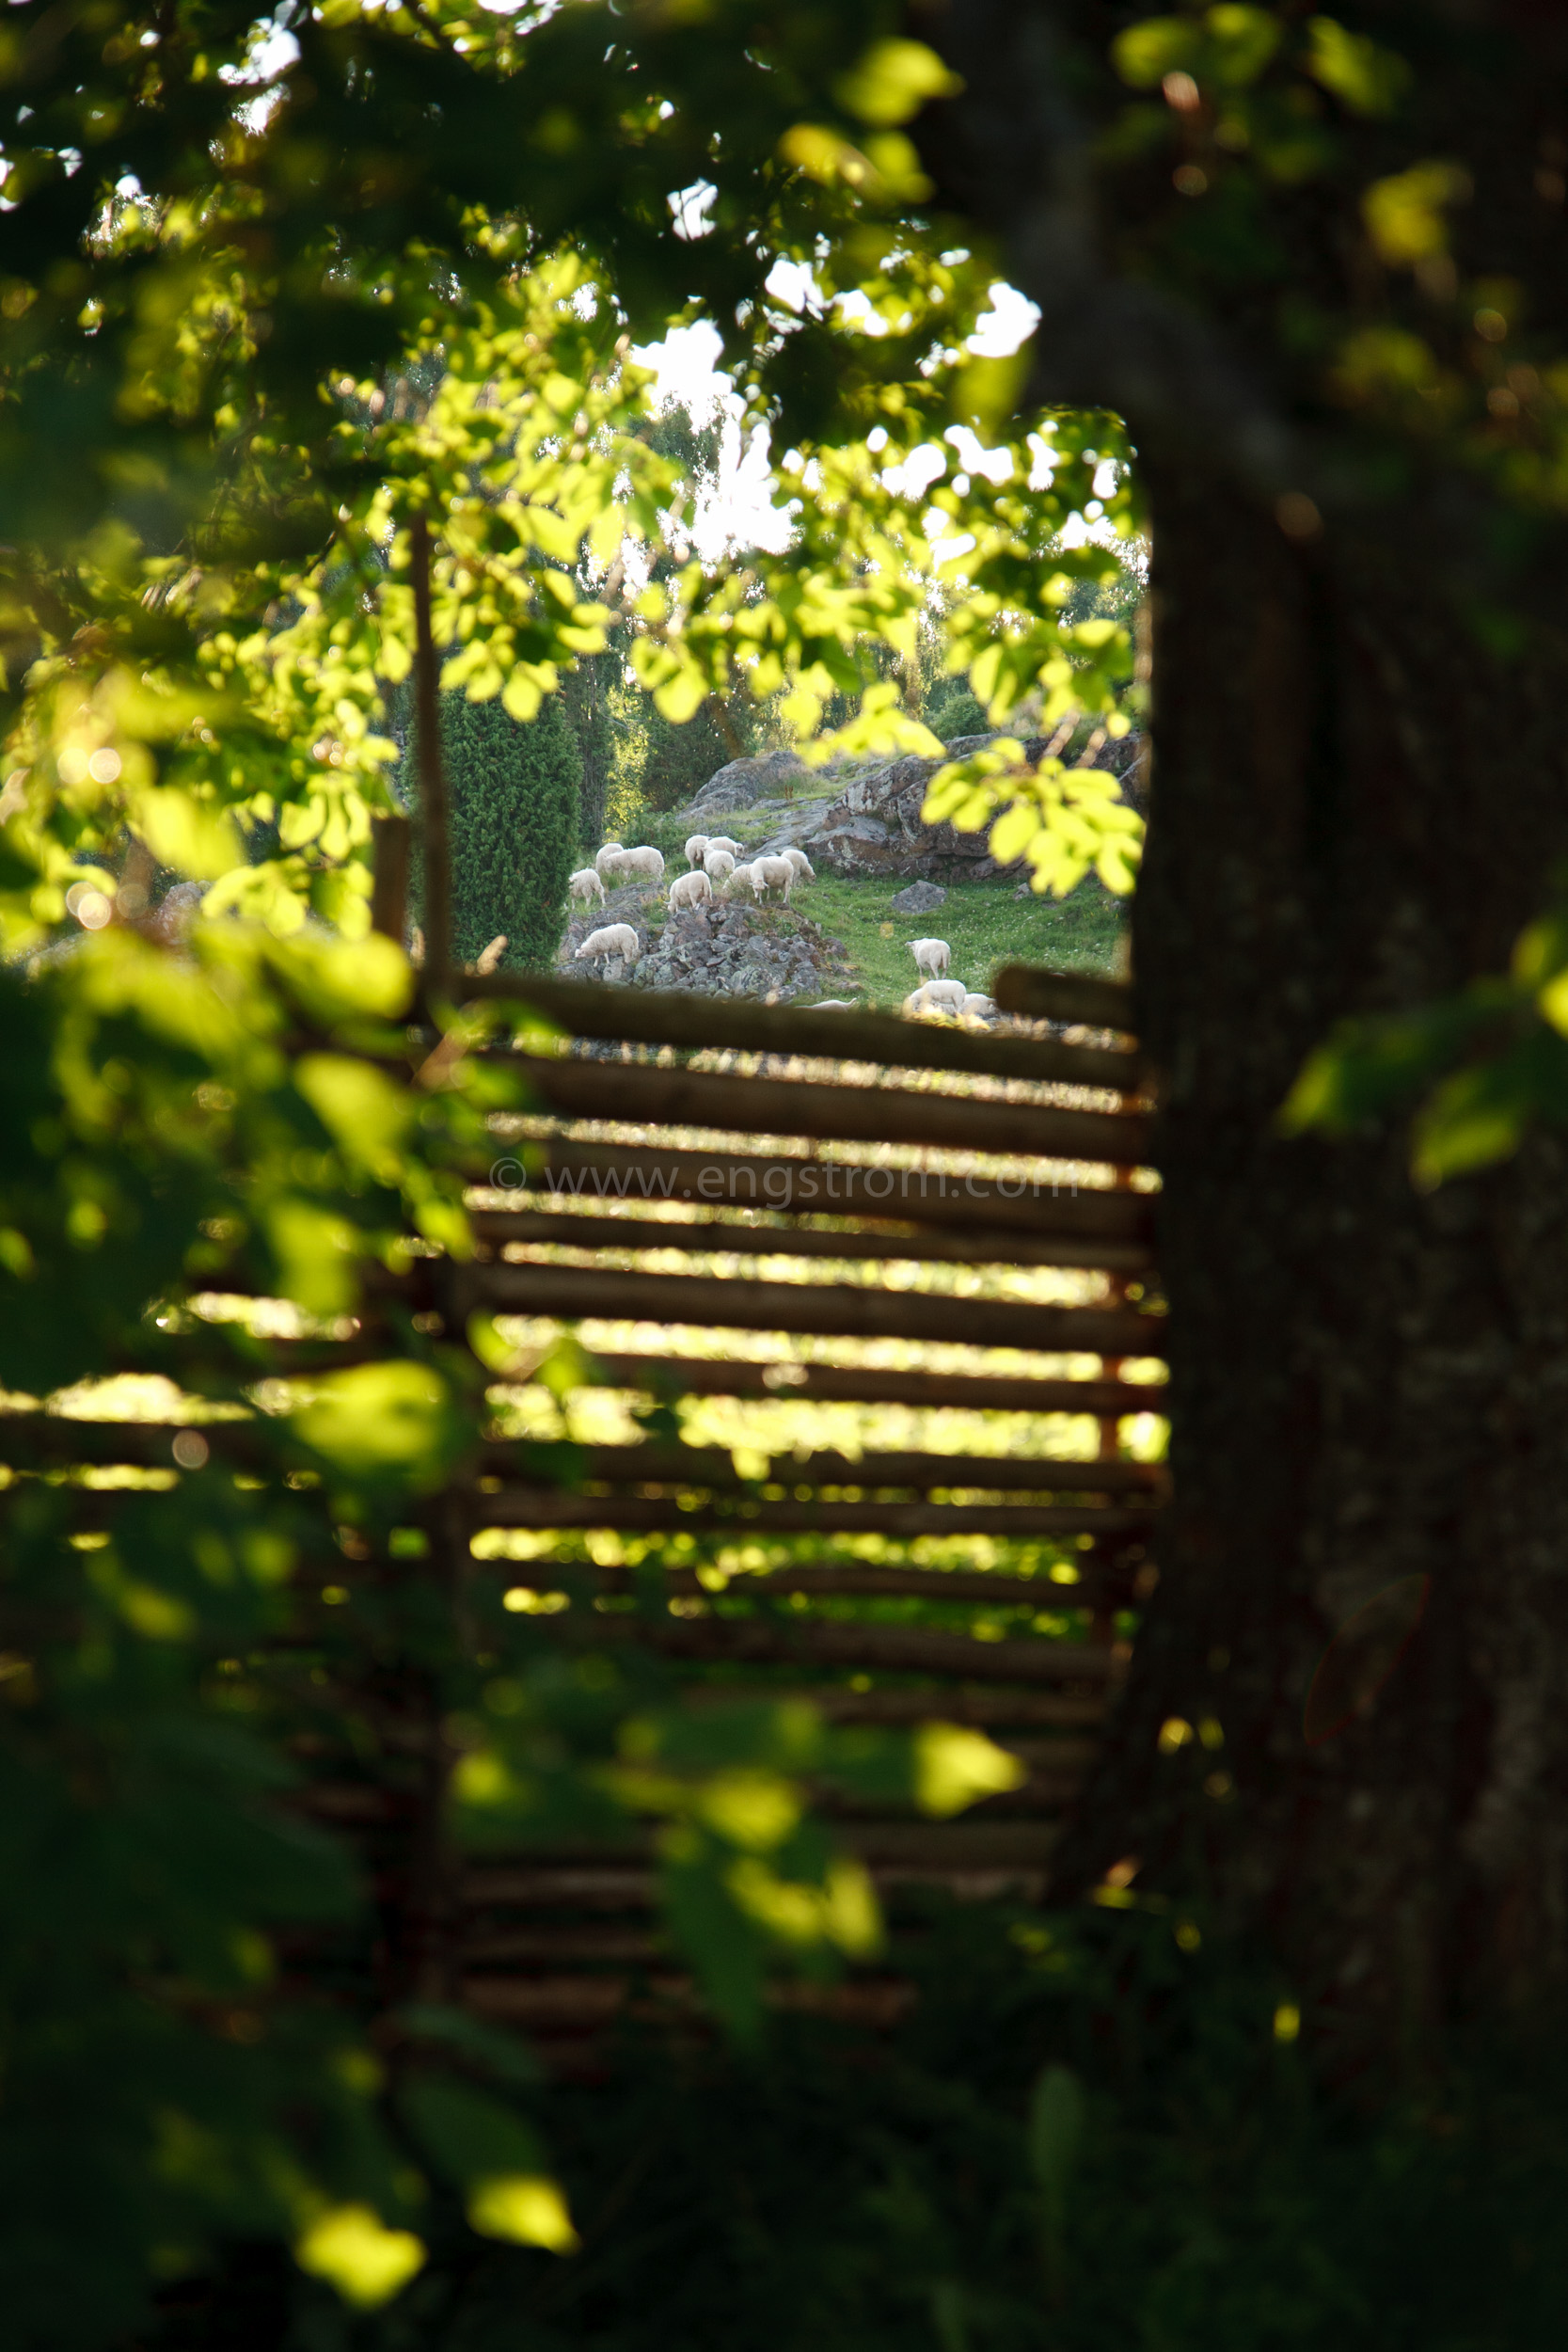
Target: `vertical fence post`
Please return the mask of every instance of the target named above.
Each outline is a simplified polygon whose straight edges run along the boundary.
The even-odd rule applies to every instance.
[[[410,860],[410,825],[405,815],[387,814],[372,818],[372,930],[402,943],[405,936]]]
[[[431,612],[431,558],[428,522],[420,514],[411,523],[411,564],[416,621],[416,716],[419,778],[422,825],[425,973],[426,989],[444,990],[451,969],[451,863],[447,796],[440,742],[438,676]]]

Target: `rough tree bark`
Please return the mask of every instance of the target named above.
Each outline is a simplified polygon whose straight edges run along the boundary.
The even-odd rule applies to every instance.
[[[1154,811],[1133,926],[1142,1029],[1163,1073],[1161,1258],[1171,1307],[1175,1509],[1116,1733],[1062,1857],[1059,1892],[1082,1892],[1119,1858],[1139,1857],[1138,1884],[1179,1888],[1271,1938],[1348,2062],[1398,2046],[1469,2003],[1534,2000],[1561,1985],[1568,1947],[1568,1152],[1540,1136],[1504,1168],[1422,1195],[1410,1181],[1407,1136],[1390,1127],[1348,1144],[1283,1138],[1275,1115],[1305,1057],[1344,1015],[1418,1006],[1502,965],[1568,850],[1568,771],[1560,711],[1568,635],[1541,605],[1507,656],[1488,652],[1468,616],[1463,574],[1492,525],[1454,469],[1416,460],[1397,495],[1325,497],[1366,455],[1362,425],[1311,405],[1269,337],[1275,310],[1256,285],[1163,291],[1157,270],[1119,268],[1115,202],[1090,144],[1120,103],[1103,61],[1127,11],[963,0],[920,24],[967,79],[923,141],[944,191],[1002,237],[1004,265],[1043,310],[1035,395],[1117,408],[1140,443],[1152,519]],[[1298,277],[1320,287],[1358,267],[1344,215],[1314,186],[1299,200]],[[1535,578],[1568,575],[1568,545],[1559,523],[1539,526]],[[1522,96],[1518,137],[1527,182],[1534,130]]]

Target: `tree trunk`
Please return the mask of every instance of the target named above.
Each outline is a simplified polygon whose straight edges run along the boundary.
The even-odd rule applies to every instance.
[[[1172,1311],[1171,1392],[1176,1502],[1113,1745],[1062,1862],[1067,1891],[1136,1853],[1145,1883],[1209,1896],[1224,1915],[1263,1926],[1305,1991],[1357,2046],[1396,2046],[1460,2002],[1544,1992],[1568,1951],[1568,1151],[1542,1136],[1504,1168],[1423,1195],[1413,1186],[1402,1132],[1339,1143],[1282,1138],[1275,1116],[1305,1056],[1346,1013],[1417,1006],[1502,964],[1568,842],[1557,678],[1489,660],[1412,576],[1409,542],[1294,547],[1273,521],[1186,466],[1153,469],[1154,806],[1133,932],[1141,1025],[1162,1073],[1160,1257]]]
[[[1560,702],[1568,628],[1568,532],[1533,487],[1541,370],[1563,347],[1561,140],[1542,113],[1563,64],[1560,15],[1487,9],[1488,67],[1477,81],[1471,11],[1373,10],[1375,39],[1418,44],[1404,101],[1327,99],[1288,21],[1264,106],[1293,106],[1323,143],[1305,183],[1269,171],[1200,42],[1194,69],[1131,91],[1113,46],[1130,13],[1102,0],[957,0],[911,20],[956,66],[963,89],[915,126],[942,196],[998,238],[1006,272],[1040,308],[1029,399],[1115,408],[1139,445],[1153,520],[1153,812],[1133,930],[1142,1030],[1163,1073],[1161,1262],[1170,1301],[1175,1505],[1116,1732],[1060,1859],[1058,1891],[1080,1892],[1134,1855],[1135,1880],[1265,1934],[1352,2066],[1470,2005],[1560,1994],[1568,1925],[1568,1149],[1538,1133],[1511,1164],[1423,1196],[1412,1186],[1402,1120],[1346,1143],[1283,1138],[1275,1116],[1305,1057],[1346,1015],[1417,1007],[1504,965],[1568,850]],[[1414,270],[1372,238],[1368,188],[1428,155],[1463,157],[1451,246]],[[1434,400],[1355,387],[1340,354],[1412,354]],[[1513,334],[1528,319],[1530,367],[1483,341]]]
[[[562,689],[566,715],[581,755],[582,771],[579,797],[578,844],[590,855],[605,838],[607,805],[613,755],[613,736],[608,697],[617,658],[610,655],[581,657],[575,672],[569,673]]]

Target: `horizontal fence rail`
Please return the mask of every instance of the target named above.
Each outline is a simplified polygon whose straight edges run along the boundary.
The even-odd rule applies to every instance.
[[[458,1325],[474,1310],[569,1317],[613,1317],[745,1329],[929,1341],[1050,1352],[1085,1352],[1120,1358],[1159,1359],[1165,1351],[1164,1318],[1129,1309],[1062,1307],[835,1284],[746,1282],[675,1274],[609,1271],[537,1263],[452,1268],[451,1314]]]
[[[517,1045],[497,1049],[526,1083],[529,1109],[495,1120],[495,1161],[471,1204],[475,1254],[465,1263],[414,1241],[407,1272],[376,1275],[362,1311],[335,1337],[258,1340],[256,1360],[289,1401],[291,1380],[396,1353],[404,1334],[485,1350],[488,1423],[440,1495],[412,1502],[418,1557],[343,1538],[341,1562],[302,1562],[289,1589],[298,1617],[278,1656],[309,1660],[317,1613],[393,1578],[433,1577],[532,1615],[562,1659],[657,1675],[692,1713],[762,1701],[812,1708],[835,1725],[911,1729],[938,1719],[985,1732],[1018,1760],[1020,1783],[943,1821],[898,1802],[816,1792],[832,1834],[868,1870],[894,1924],[893,1958],[836,1987],[780,1987],[778,1999],[876,2029],[907,2013],[914,1990],[895,1962],[915,1898],[1038,1899],[1125,1667],[1134,1609],[1154,1586],[1166,1470],[1133,1454],[1161,1412],[1167,1330],[1157,1286],[1151,1094],[1119,983],[1010,968],[994,992],[1014,1023],[989,1026],[642,992],[526,975],[465,976],[463,991],[515,1004]],[[701,2003],[656,1923],[656,1824],[632,1821],[618,1840],[516,1837],[484,1859],[451,1857],[440,1824],[439,1716],[386,1717],[384,1765],[354,1753],[325,1691],[319,1733],[301,1744],[301,1807],[358,1842],[392,1915],[418,1878],[427,1931],[446,1937],[452,1994],[479,2016],[526,2026],[560,2066],[581,2064],[618,2018],[698,2019]],[[113,1527],[137,1480],[168,1483],[215,1458],[244,1479],[277,1474],[257,1416],[204,1419],[90,1421],[31,1408],[0,1415],[0,1458],[12,1479],[67,1487],[83,1531]],[[204,1312],[249,1311],[242,1294],[194,1304],[182,1326],[192,1369],[202,1363]],[[578,1371],[541,1386],[553,1334],[576,1331]],[[1046,1438],[1021,1416],[1066,1416]]]
[[[493,1164],[492,1184],[504,1192],[531,1190],[560,1200],[754,1208],[784,1215],[836,1216],[969,1232],[974,1229],[1147,1243],[1152,1232],[1152,1207],[1147,1193],[1088,1185],[1051,1165],[1006,1177],[925,1167],[898,1168],[851,1160],[595,1140],[553,1134],[520,1138]]]
[[[855,1142],[942,1147],[967,1152],[1138,1166],[1148,1157],[1148,1123],[1140,1114],[1021,1104],[927,1089],[715,1074],[631,1064],[512,1055],[505,1057],[539,1106],[557,1117]]]

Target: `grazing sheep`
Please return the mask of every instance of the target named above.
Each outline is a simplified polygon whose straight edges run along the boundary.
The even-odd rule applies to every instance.
[[[957,1009],[953,1005],[942,997],[933,993],[933,988],[940,988],[943,984],[928,982],[916,989],[904,1001],[902,1010],[907,1017],[948,1016]]]
[[[625,853],[620,843],[611,842],[604,844],[597,852],[594,863],[602,882],[616,870],[617,862]]]
[[[705,903],[712,903],[712,886],[708,875],[701,870],[693,870],[677,877],[670,886],[668,901],[672,914],[686,907],[695,908]]]
[[[703,860],[703,867],[711,883],[721,884],[727,882],[735,871],[736,860],[728,850],[709,846]]]
[[[605,884],[596,867],[591,866],[574,872],[569,879],[569,895],[574,899],[580,899],[586,904],[592,903],[596,893],[598,902],[602,907],[606,897]]]
[[[786,856],[763,856],[755,861],[753,871],[759,873],[765,885],[770,888],[782,889],[785,904],[789,902],[790,891],[797,878],[796,868]]]
[[[761,871],[762,861],[758,860],[749,864],[737,864],[735,867],[731,879],[731,887],[751,886],[756,899],[760,900],[764,895],[767,885]]]
[[[495,936],[481,953],[473,968],[477,975],[489,975],[499,967],[500,958],[508,943],[506,934]]]
[[[789,847],[783,853],[794,867],[799,880],[816,880],[815,872],[808,856],[797,847]]]
[[[643,878],[657,884],[663,881],[665,863],[662,853],[656,848],[644,846],[622,850],[615,869],[624,876]]]
[[[931,1003],[957,1014],[962,1012],[968,992],[962,983],[950,979],[933,979],[926,983],[923,992]]]
[[[639,955],[639,935],[631,925],[619,923],[598,929],[588,935],[576,951],[577,958],[596,961],[617,958],[627,964]]]
[[[711,845],[708,836],[699,834],[688,838],[684,846],[684,852],[690,867],[695,868],[705,861],[705,853]]]
[[[934,938],[921,938],[909,943],[910,949],[916,962],[917,972],[928,973],[932,977],[949,970],[951,952],[947,942]]]
[[[738,862],[742,855],[742,848],[740,844],[727,836],[709,836],[706,843],[707,850],[721,850],[726,851]]]
[[[988,1019],[996,1012],[995,1002],[990,996],[982,993],[967,993],[964,998],[961,1010],[964,1016],[970,1018]]]

